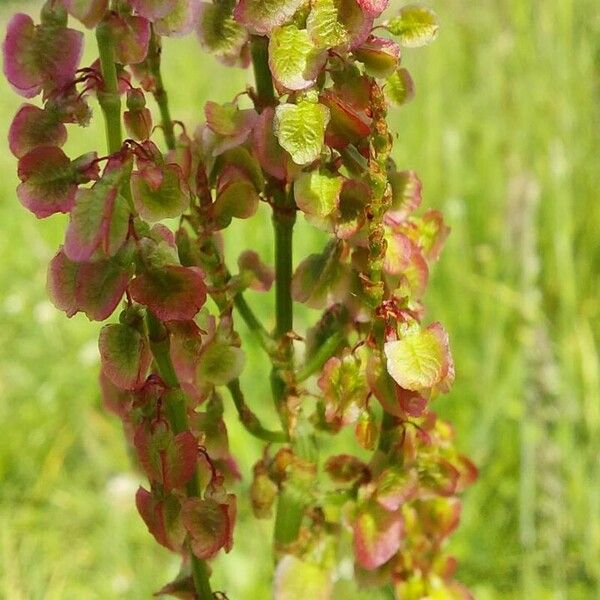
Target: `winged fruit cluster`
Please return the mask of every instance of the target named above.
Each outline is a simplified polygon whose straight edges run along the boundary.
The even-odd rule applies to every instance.
[[[100,330],[101,384],[105,405],[119,416],[149,483],[135,496],[139,512],[156,541],[182,556],[181,574],[160,593],[204,600],[224,595],[211,592],[209,560],[232,547],[236,516],[235,486],[240,474],[228,447],[222,392],[227,388],[245,428],[266,443],[262,459],[255,465],[249,500],[258,519],[269,517],[276,505],[274,595],[277,600],[332,599],[347,556],[352,555],[358,585],[385,587],[398,599],[471,597],[452,577],[456,561],[443,555],[444,541],[459,523],[458,493],[476,477],[475,467],[454,449],[452,429],[430,409],[436,395],[449,391],[455,374],[446,331],[440,323],[423,324],[423,299],[431,263],[437,260],[448,230],[439,211],[418,212],[422,186],[415,172],[398,170],[391,156],[392,138],[386,119],[388,103],[403,104],[413,96],[413,82],[401,63],[402,49],[423,46],[437,35],[435,14],[411,5],[374,27],[389,0],[70,0],[48,0],[37,24],[24,13],[11,18],[4,44],[4,72],[15,91],[25,98],[41,97],[39,104],[24,103],[10,125],[9,147],[18,160],[18,200],[39,219],[66,212],[69,216],[64,242],[48,267],[48,291],[55,305],[70,317],[81,311],[96,322],[119,316]],[[201,45],[228,65],[253,66],[257,83],[226,104],[206,103],[203,121],[192,132],[171,117],[161,74],[161,38],[197,32]],[[247,404],[239,380],[245,361],[236,327],[238,315],[262,347],[272,367],[273,406],[282,424],[278,431],[266,430]],[[241,253],[235,273],[224,265],[221,232],[235,219],[251,219],[262,201],[273,209],[275,266],[265,265],[253,250]],[[72,160],[63,150],[69,125],[87,126],[96,101],[105,119],[108,154],[91,151]],[[298,214],[330,236],[326,247],[292,265],[292,231]],[[275,329],[267,332],[244,297],[247,288],[266,293],[275,282]],[[69,15],[96,32],[98,60],[81,68],[84,34],[68,26]],[[294,329],[294,302],[322,312],[315,325],[300,333]],[[344,453],[326,456],[328,437],[344,432]],[[147,96],[154,96],[159,118],[147,107]],[[157,145],[155,130],[162,130],[166,152]]]

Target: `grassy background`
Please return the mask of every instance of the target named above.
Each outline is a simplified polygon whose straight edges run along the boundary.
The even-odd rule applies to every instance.
[[[452,394],[438,402],[439,411],[456,424],[459,443],[480,465],[481,479],[466,495],[462,526],[450,545],[461,561],[460,576],[480,599],[587,599],[600,597],[600,269],[600,13],[596,0],[442,0],[430,3],[442,17],[441,37],[429,49],[404,53],[417,85],[417,100],[392,116],[398,136],[396,155],[401,167],[417,169],[425,183],[426,204],[443,208],[454,232],[435,272],[427,301],[431,318],[442,320],[450,330],[459,375]],[[135,512],[132,499],[140,478],[131,473],[118,422],[102,411],[96,382],[98,326],[79,316],[69,321],[45,299],[45,267],[61,240],[64,218],[38,222],[15,199],[15,161],[6,149],[0,156],[0,595],[10,600],[146,598],[178,570],[176,561],[152,542]],[[191,39],[165,44],[166,77],[175,116],[191,126],[200,118],[205,99],[228,100],[245,85],[246,73],[219,68]],[[270,525],[249,520],[245,490],[241,492],[242,516],[233,553],[215,564],[216,587],[226,589],[233,600],[268,599]],[[263,226],[240,224],[229,234],[231,255],[248,246],[270,256],[270,235],[265,214]],[[251,350],[243,380],[259,413],[269,403],[261,357]],[[67,149],[71,155],[105,146],[98,122],[86,131],[73,133]],[[234,425],[231,429],[232,445],[246,476],[259,448]],[[0,84],[0,139],[4,138],[19,101],[2,80]],[[302,225],[297,236],[298,255],[317,243],[317,235]],[[267,323],[272,322],[270,300],[250,298]],[[342,582],[335,597],[343,600],[361,597]],[[0,22],[4,24],[17,3],[0,5]],[[34,13],[37,4],[19,2],[19,8]]]

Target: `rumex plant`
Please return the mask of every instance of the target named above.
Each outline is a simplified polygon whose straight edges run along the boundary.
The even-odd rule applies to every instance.
[[[37,23],[22,13],[11,18],[4,44],[4,71],[13,88],[26,99],[41,96],[41,103],[21,106],[10,127],[9,147],[18,160],[18,198],[37,218],[69,213],[64,242],[48,266],[48,292],[55,305],[70,317],[81,311],[97,322],[119,315],[100,331],[101,387],[105,405],[122,419],[127,438],[149,482],[136,495],[137,510],[157,542],[182,556],[181,574],[159,593],[204,600],[225,596],[211,589],[209,560],[233,547],[237,502],[250,503],[257,518],[274,517],[274,595],[277,600],[333,598],[340,564],[351,555],[359,586],[386,587],[397,599],[469,598],[469,591],[452,580],[456,562],[443,554],[444,542],[457,525],[461,506],[456,495],[475,479],[476,468],[453,447],[453,430],[432,411],[433,399],[451,388],[455,374],[447,333],[439,322],[426,323],[422,301],[431,263],[437,260],[448,231],[438,210],[419,212],[422,185],[416,173],[398,169],[392,158],[392,136],[386,120],[389,103],[405,104],[414,95],[411,75],[400,65],[402,49],[423,46],[437,36],[437,20],[430,10],[410,5],[375,26],[389,1],[370,0],[48,0]],[[225,104],[206,102],[203,121],[193,131],[171,117],[161,72],[161,37],[187,34],[196,31],[202,46],[228,65],[254,68],[255,83]],[[245,364],[237,320],[241,318],[270,362],[273,406],[281,425],[277,431],[265,428],[250,407],[238,379]],[[262,201],[272,208],[275,265],[266,265],[252,249],[241,253],[234,272],[225,265],[222,232],[235,219],[252,219]],[[234,493],[240,473],[229,450],[223,396],[230,397],[248,433],[266,442],[262,459],[254,466],[249,498]],[[69,124],[88,125],[96,102],[104,118],[108,153],[93,150],[72,160],[63,150]],[[330,237],[321,251],[292,261],[293,230],[298,214]],[[247,288],[266,293],[275,285],[275,331],[266,330],[243,295]],[[84,34],[68,26],[69,15],[95,31],[99,59],[81,68]],[[316,323],[303,332],[294,328],[295,302],[322,311]],[[328,455],[328,438],[345,430],[345,453]],[[149,109],[148,98],[153,97],[158,111]]]

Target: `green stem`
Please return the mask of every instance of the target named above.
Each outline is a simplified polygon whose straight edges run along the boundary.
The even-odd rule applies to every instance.
[[[391,448],[391,437],[397,426],[397,420],[393,416],[386,412],[383,413],[383,414],[378,444],[378,449],[384,453],[389,452]]]
[[[260,422],[256,416],[246,404],[240,385],[239,380],[235,379],[227,385],[230,392],[239,416],[241,422],[249,433],[262,440],[271,443],[284,443],[289,441],[287,434],[282,431],[272,431],[265,428]]]
[[[179,388],[179,382],[171,361],[170,354],[170,348],[168,334],[163,324],[149,311],[146,312],[146,321],[148,332],[148,336],[150,343],[152,352],[158,373],[166,385],[170,388],[175,389]]]
[[[291,291],[293,268],[292,261],[293,231],[296,219],[296,208],[292,193],[288,195],[282,190],[278,190],[274,196],[273,220],[275,239],[275,266],[276,278],[275,283],[276,303],[275,307],[276,319],[275,335],[281,338],[293,330],[293,302]]]
[[[213,600],[214,596],[210,584],[210,574],[207,563],[199,559],[192,553],[190,548],[192,578],[193,578],[195,589],[200,600]]]
[[[209,275],[213,286],[219,290],[226,287],[231,277],[230,273],[225,265],[212,237],[207,237],[201,245],[201,265]],[[251,333],[262,348],[271,356],[274,351],[274,343],[271,337],[254,313],[240,291],[234,298],[234,304]],[[226,293],[222,292],[214,292],[211,296],[221,311],[229,309]]]
[[[316,372],[320,371],[323,366],[336,352],[340,347],[344,341],[344,334],[340,332],[336,332],[327,339],[319,348],[307,363],[300,369],[296,372],[296,381],[301,383],[305,381]]]
[[[275,308],[276,318],[275,335],[277,343],[277,353],[272,356],[273,364],[271,379],[273,398],[284,428],[289,429],[287,399],[294,390],[294,358],[292,338],[288,334],[293,331],[293,300],[291,294],[291,288],[293,269],[293,231],[296,218],[296,206],[291,189],[289,195],[282,187],[276,187],[272,198],[275,253]],[[306,505],[306,494],[296,489],[293,482],[288,482],[280,492],[274,530],[274,542],[276,551],[295,541],[298,537]],[[257,103],[259,109],[275,104],[275,98],[271,74],[268,64],[268,48],[266,39],[254,37],[252,43],[252,56],[258,96]],[[294,450],[302,458],[312,461],[314,446],[309,434],[304,428],[297,428],[293,442]]]
[[[289,427],[286,402],[290,391],[290,376],[293,376],[293,341],[289,334],[293,329],[293,300],[291,294],[291,287],[293,271],[292,257],[293,235],[293,230],[296,218],[296,209],[293,196],[280,189],[275,192],[273,199],[273,217],[275,256],[275,312],[276,322],[274,335],[276,339],[277,349],[271,374],[271,384],[275,405],[285,428]]]
[[[276,550],[292,543],[297,539],[303,518],[306,505],[306,493],[299,492],[294,488],[287,485],[280,494],[277,507],[274,529],[274,538]]]
[[[209,238],[202,247],[202,259],[201,264],[208,274],[211,282],[215,289],[211,293],[211,297],[222,313],[230,309],[229,299],[223,290],[230,279],[230,275],[224,264],[212,238]],[[265,441],[275,443],[285,443],[288,439],[287,434],[282,431],[278,432],[266,429],[246,403],[238,378],[227,384],[241,422],[250,434]],[[251,331],[269,354],[274,351],[272,347],[273,341],[256,317],[242,295],[238,294],[234,299],[234,303]]]
[[[243,320],[251,333],[253,334],[259,344],[270,356],[274,351],[274,346],[272,338],[264,327],[260,322],[249,305],[241,292],[239,292],[234,298],[234,304]]]
[[[105,21],[98,25],[96,31],[104,88],[98,95],[99,101],[104,117],[108,150],[111,154],[119,151],[122,146],[121,117],[121,103],[119,94],[116,67],[114,59],[114,42],[110,28]],[[157,319],[148,313],[148,327],[150,340],[159,372],[167,384],[179,389],[177,378],[170,360],[168,341],[164,328]],[[195,588],[200,600],[214,600],[210,585],[207,565],[191,553],[191,565]],[[180,403],[173,416],[173,427],[187,429],[187,418],[185,406],[185,402]],[[188,487],[188,494],[197,495],[197,481],[194,477]]]
[[[96,29],[96,35],[98,47],[103,81],[103,89],[98,91],[98,100],[104,116],[108,152],[112,154],[119,151],[122,145],[121,120],[121,102],[118,87],[118,82],[114,52],[114,42],[111,29],[107,22],[103,20]]]
[[[168,102],[168,96],[164,86],[161,71],[161,49],[160,38],[156,34],[153,28],[149,45],[147,62],[151,73],[154,77],[155,85],[153,95],[158,106],[161,116],[161,123],[166,145],[169,150],[176,148],[176,142],[173,125]]]
[[[158,372],[165,383],[172,389],[172,393],[167,402],[166,412],[174,432],[179,433],[188,429],[188,422],[185,397],[182,392],[170,358],[168,335],[162,323],[148,311],[146,320],[148,329],[148,336]],[[208,567],[205,562],[197,558],[190,549],[191,566],[193,581],[199,600],[213,600],[213,595],[210,584]],[[194,497],[199,495],[197,476],[193,477],[186,486],[188,496]]]
[[[271,73],[268,63],[268,40],[266,37],[252,36],[251,50],[253,66],[256,84],[259,107],[260,110],[268,106],[273,106],[275,103],[275,96]]]

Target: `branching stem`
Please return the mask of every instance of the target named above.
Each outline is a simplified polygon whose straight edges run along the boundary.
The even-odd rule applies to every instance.
[[[329,337],[319,348],[307,363],[300,369],[296,372],[296,381],[300,383],[305,381],[314,374],[320,371],[324,364],[338,351],[344,340],[344,334],[341,332],[336,332]]]
[[[122,144],[121,117],[121,103],[118,91],[118,84],[116,67],[114,59],[114,42],[108,23],[104,22],[98,25],[96,33],[104,86],[104,91],[98,94],[100,103],[104,117],[108,150],[111,154],[120,151]],[[148,313],[148,326],[150,340],[159,372],[167,384],[175,388],[179,386],[170,358],[169,352],[168,339],[161,323]],[[190,551],[192,573],[196,591],[200,600],[214,600],[209,579],[208,566]],[[173,425],[177,428],[183,427],[187,429],[187,417],[185,403],[181,403],[173,417]],[[198,495],[197,481],[194,477],[189,484],[188,491],[189,495]]]
[[[274,402],[284,427],[289,431],[290,426],[288,400],[295,390],[294,352],[291,334],[293,330],[293,302],[291,291],[293,268],[293,232],[296,219],[296,206],[292,189],[288,190],[273,181],[274,192],[269,200],[273,208],[273,218],[275,254],[275,308],[276,318],[275,335],[277,346],[277,353],[272,357],[273,363],[271,382]],[[306,503],[305,497],[296,490],[292,484],[284,487],[279,496],[274,532],[274,542],[276,550],[283,548],[298,538]],[[275,103],[275,95],[268,60],[267,39],[255,36],[252,41],[252,57],[257,89],[257,102],[259,110]],[[294,432],[293,443],[294,450],[302,459],[313,460],[314,443],[302,427]]]
[[[227,385],[230,392],[241,422],[248,432],[259,439],[271,443],[284,443],[290,440],[284,431],[272,431],[265,428],[260,422],[257,417],[247,405],[244,398],[238,379],[236,379]]]
[[[147,62],[150,70],[154,78],[155,85],[153,95],[158,106],[161,116],[161,123],[166,145],[169,150],[173,150],[176,146],[173,123],[170,113],[168,98],[163,82],[161,71],[161,47],[160,40],[153,28],[149,45]]]
[[[167,93],[163,83],[161,72],[161,53],[160,40],[153,30],[148,55],[148,63],[155,80],[155,87],[154,96],[161,114],[161,123],[166,145],[170,149],[174,149],[176,144],[173,129],[173,122],[170,115]],[[283,432],[271,431],[262,426],[257,417],[246,404],[238,379],[234,379],[228,386],[241,421],[244,426],[250,434],[263,440],[274,443],[284,443],[287,439],[287,435]],[[238,293],[233,301],[241,316],[262,347],[268,351],[272,351],[269,344],[272,340],[246,301],[242,294]],[[215,265],[215,271],[223,271],[223,275],[217,283],[224,284],[229,278],[229,273],[223,264],[214,243],[210,240],[206,247],[210,256],[206,257]],[[225,308],[223,301],[216,295],[215,300],[221,311]],[[168,370],[168,366],[162,366]]]
[[[258,319],[246,300],[243,294],[240,291],[234,298],[234,304],[249,330],[254,336],[261,347],[270,355],[274,352],[274,344],[273,340],[267,331]]]

